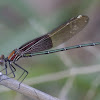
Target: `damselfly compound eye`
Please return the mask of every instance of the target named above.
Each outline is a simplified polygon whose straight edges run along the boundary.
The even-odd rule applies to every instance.
[[[0,60],[0,65],[3,66],[4,64],[4,59],[5,59],[4,55],[1,55]]]

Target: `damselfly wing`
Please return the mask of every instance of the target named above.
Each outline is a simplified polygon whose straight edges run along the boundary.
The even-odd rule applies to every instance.
[[[68,40],[80,31],[87,25],[89,18],[86,16],[78,15],[80,16],[71,19],[58,27],[52,31],[47,34],[40,37],[32,40],[23,45],[18,49],[25,54],[26,53],[33,53],[46,50],[51,49],[53,47],[55,47],[63,43]]]

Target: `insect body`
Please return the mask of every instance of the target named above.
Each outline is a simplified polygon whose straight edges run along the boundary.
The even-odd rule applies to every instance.
[[[32,56],[48,54],[57,52],[62,51],[68,50],[76,48],[84,47],[89,46],[99,45],[100,44],[99,42],[86,44],[79,45],[68,47],[52,50],[48,50],[61,44],[68,40],[83,29],[87,24],[89,20],[88,16],[80,15],[78,16],[73,18],[61,25],[52,31],[44,35],[30,41],[24,44],[20,47],[19,48],[12,51],[9,56],[5,58],[4,55],[1,55],[0,60],[0,64],[1,66],[5,66],[6,67],[2,70],[0,71],[6,70],[6,75],[8,75],[7,68],[9,67],[11,70],[11,74],[12,72],[14,77],[15,77],[15,73],[14,72],[16,71],[16,67],[19,67],[22,71],[23,69],[23,72],[19,78],[18,77],[18,81],[25,73],[25,76],[21,81],[19,85],[20,88],[20,85],[26,77],[28,74],[28,72],[23,68],[16,63],[16,61],[23,57],[32,57]]]

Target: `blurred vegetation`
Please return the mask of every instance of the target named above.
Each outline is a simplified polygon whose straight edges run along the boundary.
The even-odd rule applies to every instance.
[[[100,17],[99,12],[99,7],[100,1],[98,0],[58,0],[53,1],[47,0],[40,1],[42,0],[28,0],[30,1],[22,0],[0,0],[0,54],[4,54],[7,57],[12,50],[19,47],[26,42],[37,37],[47,33],[58,26],[65,21],[71,18],[81,14],[83,15],[87,15],[90,17],[94,16],[94,14],[96,14]],[[100,57],[95,50],[95,53],[94,51],[96,57],[95,58],[91,60],[91,54],[90,56],[91,53],[85,55],[87,59],[83,58],[82,57],[84,57],[84,53],[80,50],[79,55],[81,52],[81,59],[75,56],[74,60],[71,61],[73,62],[70,66],[65,64],[68,61],[64,61],[63,55],[59,53],[55,54],[46,55],[38,56],[26,59],[22,59],[18,61],[18,64],[25,68],[29,73],[28,77],[25,80],[25,84],[31,78],[35,78],[47,74],[59,72],[65,70],[70,69],[73,67],[79,67],[90,66],[90,71],[91,69],[91,65],[98,64],[99,64]],[[60,97],[59,95],[60,95],[64,86],[70,79],[74,78],[74,79],[70,88],[69,91],[68,91],[68,87],[65,89],[69,92],[65,95],[66,100],[99,100],[100,96],[99,95],[100,91],[99,82],[97,86],[93,85],[92,82],[96,83],[95,82],[95,80],[100,74],[98,73],[90,73],[92,74],[81,75],[70,77],[63,78],[59,80],[51,81],[45,82],[46,81],[35,84],[34,83],[30,85],[53,96]],[[31,99],[22,95],[11,90],[8,90],[4,87],[0,86],[1,90],[0,91],[0,100],[16,100],[14,99],[23,100],[31,100]],[[93,35],[86,35],[86,37],[88,37],[87,41],[91,41],[90,38],[95,41],[98,39],[99,40],[100,40],[98,35],[95,35],[96,39],[92,38],[92,36]],[[96,87],[92,88],[94,89],[94,91],[91,95],[91,99],[87,97],[88,91],[94,86]],[[71,53],[71,51],[70,51],[68,56],[65,58],[70,60],[77,53]],[[17,69],[16,73],[16,77],[17,76],[23,72],[19,70],[21,69]],[[85,30],[86,32],[90,33],[93,31]],[[64,53],[65,57],[68,54]],[[97,9],[97,14],[95,11],[95,9]],[[100,25],[99,23],[100,19],[99,18],[98,25]],[[97,32],[97,29],[95,29],[96,31],[94,32]],[[78,44],[79,43],[80,45],[80,42],[76,43]],[[50,6],[49,4],[48,2],[50,2]],[[98,32],[100,32],[99,28]]]

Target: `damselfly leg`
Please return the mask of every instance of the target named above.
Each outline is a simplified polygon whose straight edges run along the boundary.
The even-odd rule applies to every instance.
[[[19,86],[18,88],[20,88],[20,84],[22,83],[27,76],[28,75],[28,71],[27,71],[23,68],[14,62],[13,63],[17,67],[23,70],[23,72],[17,80],[20,80],[23,75],[25,74],[24,78],[20,81]],[[26,74],[25,73],[26,73]]]
[[[7,62],[5,62],[5,68],[0,71],[1,72],[5,70],[6,72],[6,73],[2,75],[7,75],[8,76],[12,74],[12,75],[14,75],[9,78],[4,79],[0,80],[0,82],[7,79],[14,78],[15,78],[15,73],[14,73],[16,70],[12,64],[11,65],[9,61],[8,63],[8,67],[7,65]],[[9,69],[11,70],[10,74],[7,70],[8,68],[9,65]]]
[[[9,66],[12,72],[7,75],[14,74],[12,75],[15,76],[14,72],[16,71],[15,67],[11,64],[9,64]],[[13,78],[15,77],[11,77]],[[13,69],[12,70],[12,68],[13,68]]]

